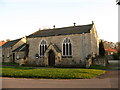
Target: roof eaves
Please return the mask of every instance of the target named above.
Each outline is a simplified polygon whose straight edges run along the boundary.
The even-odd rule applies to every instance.
[[[28,38],[41,37],[55,36],[66,35],[77,34],[81,34],[82,32],[86,33],[90,33],[91,27],[92,29],[93,24],[89,24],[87,25],[76,26],[66,27],[60,28],[50,29],[44,30],[40,30],[36,32],[35,33],[28,36],[26,37]],[[82,29],[82,31],[79,31],[79,29]],[[76,31],[77,29],[77,32],[74,32],[74,29]],[[54,33],[54,31],[55,31],[55,32]],[[48,32],[49,32],[49,33],[48,34]]]
[[[26,48],[26,43],[23,44],[11,52],[17,52],[24,51],[24,48]]]

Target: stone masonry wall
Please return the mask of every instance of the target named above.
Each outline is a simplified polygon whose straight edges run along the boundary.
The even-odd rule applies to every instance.
[[[26,43],[26,38],[22,38],[19,42],[17,42],[14,46],[6,48],[2,48],[2,56],[5,56],[3,57],[2,57],[2,61],[7,62],[12,62],[13,60],[13,52],[11,52],[23,44]],[[15,52],[15,62],[19,62],[17,61],[19,60],[16,61],[16,57],[17,57]],[[22,58],[23,55],[20,54]]]
[[[62,51],[62,45],[64,38],[70,38],[72,45],[72,58],[62,58],[62,63],[66,64],[70,64],[74,62],[77,64],[80,64],[81,61],[84,65],[85,56],[86,57],[89,53],[90,55],[91,46],[90,48],[91,44],[90,46],[91,43],[89,43],[90,41],[90,34],[88,33],[84,33],[86,34],[81,35],[83,34],[66,35],[56,36],[47,37],[33,38],[29,38],[28,37],[27,42],[29,45],[29,59],[28,63],[31,64],[36,64],[39,60],[39,64],[40,66],[42,62],[40,64],[40,61],[43,61],[45,59],[43,58],[37,58],[36,60],[35,55],[38,54],[39,54],[39,49],[40,41],[44,39],[45,40],[46,40],[48,45],[51,43],[56,44],[58,48]],[[85,55],[84,56],[83,58],[83,51]],[[84,44],[84,49],[83,46],[83,42]]]
[[[7,48],[2,48],[2,62],[12,62],[12,51],[11,47]]]
[[[90,33],[91,33],[91,52],[94,58],[95,54],[98,55],[99,55],[99,44],[98,37],[95,26],[93,24],[93,27]]]
[[[25,57],[25,52],[15,52],[15,62],[17,63],[21,62],[19,61]]]

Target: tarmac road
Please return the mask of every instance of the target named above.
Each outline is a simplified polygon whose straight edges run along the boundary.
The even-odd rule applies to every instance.
[[[118,72],[120,75],[120,70],[110,70],[105,73],[105,74],[92,79],[70,79],[72,80],[62,79],[60,80],[56,79],[52,80],[54,79],[34,79],[18,78],[9,78],[3,77],[2,80],[2,88],[118,88]],[[110,60],[109,63],[110,63],[110,67],[118,67],[118,61],[112,60]]]
[[[106,71],[108,72],[104,75],[102,75],[98,77],[91,79],[73,79],[69,80],[63,79],[60,80],[56,79],[55,80],[51,79],[34,79],[18,78],[7,78],[3,77],[2,80],[2,88],[118,88],[118,71]]]
[[[111,88],[111,86],[110,79],[106,78],[108,79],[90,79],[89,81],[89,79],[69,80],[60,80],[44,79],[20,79],[16,78],[18,79],[14,78],[3,78],[3,88]]]

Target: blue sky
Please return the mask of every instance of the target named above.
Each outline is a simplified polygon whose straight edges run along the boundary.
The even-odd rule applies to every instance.
[[[93,23],[91,22],[94,21],[97,31],[99,38],[102,39],[109,41],[116,42],[118,41],[118,7],[116,4],[115,0],[0,0],[0,37],[1,35],[0,40],[12,39],[11,40],[23,37],[32,33],[36,31],[40,28],[42,29],[47,28],[53,28],[53,24],[54,26],[55,24],[56,28],[63,27],[72,26],[75,21],[76,23],[76,25],[81,25]]]

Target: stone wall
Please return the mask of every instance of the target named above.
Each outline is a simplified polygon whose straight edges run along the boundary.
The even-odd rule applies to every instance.
[[[17,42],[14,46],[10,47],[10,46],[6,48],[2,48],[2,62],[13,62],[13,52],[12,51],[19,47],[23,44],[26,43],[26,38],[22,38],[21,40]],[[15,63],[16,62],[18,62],[18,60],[16,58],[17,57],[15,52]],[[23,57],[23,54],[20,53],[20,56]],[[16,61],[16,60],[17,60],[17,61]]]
[[[72,54],[73,54],[71,58],[62,58],[61,64],[65,64],[65,65],[69,64],[69,65],[74,63],[75,64],[80,64],[80,62],[83,64],[85,64],[84,59],[85,61],[86,56],[90,54],[91,53],[91,49],[90,45],[91,47],[90,43],[91,45],[90,40],[91,42],[90,37],[90,33],[86,33],[82,34],[79,34],[69,35],[53,36],[47,37],[33,38],[29,38],[28,37],[27,42],[29,45],[29,59],[28,63],[31,64],[36,64],[34,63],[39,62],[39,65],[41,65],[42,61],[44,61],[44,58],[36,58],[35,55],[40,53],[39,52],[40,41],[44,39],[45,40],[47,41],[47,45],[49,45],[51,43],[55,44],[55,46],[56,44],[58,48],[62,51],[62,45],[64,38],[70,38],[72,45]],[[61,53],[62,56],[62,52]],[[41,63],[40,62],[41,60]]]
[[[23,44],[26,43],[26,37],[23,38],[12,47],[12,50],[14,50],[19,47]]]
[[[6,48],[2,48],[2,62],[12,62],[12,48],[10,47]]]
[[[23,60],[25,56],[25,52],[15,52],[15,62],[18,63],[19,63],[22,58]]]
[[[95,26],[93,24],[93,27],[90,32],[91,34],[91,38],[90,36],[91,40],[91,52],[94,58],[95,55],[99,55],[99,42],[97,32]]]
[[[93,65],[97,65],[106,66],[108,63],[108,59],[105,57],[101,57],[99,56],[93,59]]]

